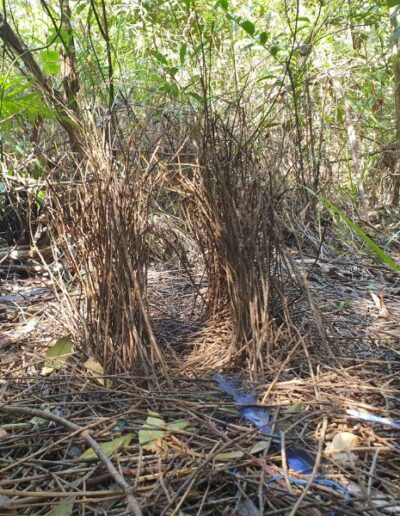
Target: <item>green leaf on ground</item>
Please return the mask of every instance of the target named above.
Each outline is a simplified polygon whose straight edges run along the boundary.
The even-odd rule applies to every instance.
[[[102,366],[99,362],[92,358],[89,358],[84,364],[84,366],[87,370],[91,372],[92,374],[100,384],[106,387],[111,387],[112,385],[112,381],[113,380],[104,378],[104,370]]]
[[[104,442],[99,445],[102,451],[108,456],[110,456],[116,452],[120,447],[124,446],[128,446],[133,437],[133,433],[130,433],[119,437],[110,441]],[[98,458],[95,452],[91,447],[81,454],[80,459],[83,460],[92,460]]]
[[[171,432],[187,429],[189,431],[194,431],[190,426],[190,422],[185,419],[176,420],[167,424],[159,414],[149,411],[149,415],[139,432],[139,442],[144,450],[156,450],[160,445],[163,439]]]
[[[45,364],[42,370],[42,374],[46,375],[50,374],[53,370],[58,369],[63,367],[65,363],[68,358],[72,353],[72,342],[70,336],[66,336],[57,340],[57,341],[52,347],[47,350],[45,358]]]
[[[230,414],[236,416],[240,416],[240,413],[236,408],[232,407],[226,407],[220,406],[222,407],[218,407],[218,410],[222,412]]]
[[[230,451],[218,453],[215,457],[215,460],[222,461],[227,461],[235,459],[240,459],[244,456],[244,452],[243,452],[239,450],[233,450],[235,451]]]
[[[160,444],[165,435],[165,429],[160,429],[166,426],[164,419],[156,413],[150,412],[144,424],[139,432],[139,442],[145,450],[155,450]]]
[[[181,419],[167,424],[167,429],[170,430],[183,430],[189,427],[190,424],[188,420],[184,419]]]
[[[75,501],[74,497],[63,501],[58,505],[54,507],[51,511],[47,513],[47,516],[70,516],[73,514],[73,510]]]
[[[250,454],[255,454],[265,450],[269,448],[270,447],[270,443],[267,441],[258,441],[258,442],[254,444],[250,450]]]
[[[301,412],[303,409],[303,405],[301,401],[296,402],[290,406],[286,409],[286,413],[293,414]]]
[[[48,425],[49,421],[46,419],[36,416],[34,416],[29,420],[29,424],[35,429],[39,427],[44,425]],[[44,411],[50,414],[52,413],[51,408],[51,406],[45,403],[46,404],[42,404],[40,408]]]

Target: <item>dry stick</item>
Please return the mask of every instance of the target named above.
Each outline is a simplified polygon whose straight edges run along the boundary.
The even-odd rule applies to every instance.
[[[288,491],[291,494],[293,494],[289,478],[287,462],[285,443],[285,432],[281,431],[280,433],[281,443],[281,447],[282,465],[283,473]]]
[[[1,508],[9,510],[14,509],[32,508],[33,503],[35,508],[42,507],[48,507],[49,504],[53,505],[56,503],[60,502],[54,499],[74,499],[74,504],[90,504],[101,503],[110,500],[117,500],[125,493],[120,489],[116,490],[82,491],[71,495],[71,492],[59,491],[50,491],[44,492],[9,490],[0,489],[0,495],[10,497],[18,496],[20,497],[2,501]],[[41,499],[48,499],[49,497],[51,501],[42,502]]]
[[[19,465],[25,463],[39,455],[44,451],[47,453],[58,445],[66,440],[71,437],[73,437],[77,434],[81,433],[82,429],[75,431],[71,435],[67,435],[58,440],[54,441],[49,445],[44,448],[42,448],[31,453],[27,456],[25,456],[17,460],[12,461],[6,466],[0,469],[0,475],[4,475],[5,472],[9,470],[14,468]],[[99,422],[94,423],[97,425]]]
[[[122,490],[109,490],[87,491],[83,491],[79,493],[72,493],[64,491],[23,491],[15,489],[4,489],[0,488],[0,495],[9,496],[18,496],[25,499],[26,498],[38,499],[45,498],[69,498],[73,496],[84,496],[89,497],[94,495],[99,496],[106,496],[111,494],[112,497],[116,496],[122,493]],[[3,503],[9,504],[7,503],[13,504],[19,500],[10,500]]]
[[[303,341],[305,337],[299,337],[299,339],[295,344],[288,354],[275,376],[273,380],[270,384],[267,390],[262,399],[262,403],[263,405],[266,401],[270,393],[273,389],[278,381],[280,375],[296,350]]]
[[[302,288],[307,297],[308,302],[313,314],[321,339],[325,345],[328,353],[333,358],[335,362],[337,362],[337,358],[333,353],[330,345],[328,339],[320,314],[317,308],[312,295],[309,287],[306,280],[297,264],[282,242],[281,244],[283,249],[285,249],[285,257],[289,263],[292,269],[294,275],[298,283]]]
[[[72,492],[58,491],[21,491],[17,489],[5,489],[0,486],[0,496],[15,497],[20,497],[17,499],[11,499],[3,502],[4,507],[10,508],[16,506],[20,507],[24,504],[32,503],[40,499],[53,498],[70,498]],[[124,493],[122,489],[115,489],[113,490],[81,491],[72,493],[72,496],[78,496],[79,498],[75,500],[75,503],[94,503],[98,500],[106,500],[105,496],[110,495],[109,499],[121,498]],[[140,476],[140,482],[146,482],[158,479],[159,473]],[[188,468],[179,471],[178,473],[174,471],[174,478],[179,478],[192,472],[193,468]],[[95,478],[101,481],[107,479],[111,475],[104,474]],[[143,485],[137,489],[142,492],[150,489],[150,485]],[[21,481],[27,481],[24,477]],[[8,483],[12,483],[11,479]],[[66,472],[59,472],[59,474]]]
[[[324,442],[326,430],[328,425],[328,421],[326,417],[324,417],[322,427],[322,432],[319,444],[316,460],[314,466],[313,471],[303,492],[296,502],[291,511],[289,516],[295,516],[295,515],[303,500],[306,496],[311,486],[315,479],[318,472],[319,465],[321,460]]]
[[[110,474],[125,493],[127,500],[132,512],[136,516],[143,516],[139,503],[133,495],[133,488],[127,483],[125,479],[118,471],[104,452],[100,447],[96,440],[92,437],[87,429],[83,429],[78,425],[63,418],[39,409],[34,409],[27,407],[18,407],[2,404],[0,404],[0,412],[8,414],[17,414],[34,417],[39,417],[43,419],[53,421],[74,431],[79,431],[81,436],[93,450],[106,467]]]
[[[0,481],[0,487],[10,485],[16,485],[29,482],[31,483],[38,480],[45,480],[52,476],[52,472],[46,472],[46,473],[27,476],[20,478],[7,478]],[[66,470],[57,472],[57,476],[61,477],[64,476],[68,476],[74,473],[78,475],[86,473],[93,471],[91,467],[87,468],[73,468]]]
[[[184,491],[177,505],[170,516],[174,516],[178,514],[181,507],[188,495],[194,483],[204,467],[219,453],[225,449],[230,445],[234,444],[238,447],[240,451],[246,452],[237,442],[238,440],[243,438],[243,434],[233,439],[229,439],[224,433],[220,431],[210,422],[203,419],[189,409],[188,410],[189,415],[206,426],[217,435],[221,438],[216,442],[212,449],[205,457],[202,463],[198,465],[192,474],[180,488],[175,493],[172,500],[167,505],[161,514],[166,515],[169,509],[184,489]],[[272,477],[276,472],[266,464],[260,461],[257,461],[252,457],[255,463],[260,464]],[[259,429],[254,429],[248,434],[257,432]],[[225,441],[223,445],[221,441]]]
[[[374,479],[374,474],[376,467],[379,454],[380,450],[378,447],[375,451],[372,463],[370,468],[367,489],[367,496],[370,498],[371,494],[372,483]]]

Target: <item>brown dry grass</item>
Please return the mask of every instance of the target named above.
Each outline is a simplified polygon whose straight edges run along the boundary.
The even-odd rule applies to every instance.
[[[251,134],[251,126],[239,108],[227,108],[223,116],[207,112],[203,118],[196,120],[195,127],[188,134],[200,134],[202,138],[192,143],[198,150],[195,163],[181,162],[179,153],[175,157],[176,163],[170,164],[171,189],[179,195],[182,217],[195,241],[202,257],[208,282],[207,299],[207,316],[215,320],[226,318],[223,314],[227,311],[231,326],[231,340],[226,351],[228,361],[241,355],[254,375],[261,368],[266,344],[271,335],[273,314],[270,300],[274,299],[274,311],[277,312],[282,300],[276,295],[279,290],[278,262],[280,253],[276,237],[277,226],[275,221],[277,205],[279,198],[279,174],[276,166],[279,156],[267,156],[259,152],[260,141]]]
[[[34,328],[24,330],[30,320],[4,324],[9,341],[3,340],[1,402],[18,407],[44,408],[91,432],[96,442],[107,442],[121,435],[113,431],[118,422],[124,422],[123,436],[131,432],[134,436],[129,446],[119,450],[112,460],[134,492],[144,514],[242,514],[255,508],[262,514],[286,514],[294,510],[300,515],[355,514],[397,514],[400,495],[397,483],[399,466],[396,430],[349,418],[344,411],[350,407],[398,418],[398,362],[388,358],[373,344],[380,336],[380,327],[367,339],[365,333],[381,320],[368,291],[368,284],[346,285],[348,298],[353,303],[334,317],[334,308],[343,296],[343,279],[324,270],[322,261],[309,284],[318,300],[324,322],[333,334],[331,344],[336,357],[335,364],[328,356],[310,319],[312,314],[304,301],[298,305],[293,316],[309,324],[308,332],[299,338],[282,330],[280,338],[270,347],[263,378],[253,385],[259,404],[270,407],[273,420],[285,433],[286,445],[296,444],[314,455],[320,453],[321,464],[318,474],[348,485],[353,495],[350,500],[328,488],[294,484],[295,473],[289,472],[290,484],[283,478],[274,482],[270,480],[282,471],[282,451],[271,452],[267,438],[230,410],[235,408],[230,398],[222,394],[209,379],[212,369],[222,367],[212,362],[209,344],[218,347],[223,329],[210,325],[190,335],[186,345],[197,349],[198,364],[191,369],[170,370],[172,385],[163,384],[158,388],[143,389],[143,377],[130,374],[111,375],[112,386],[104,387],[84,370],[79,349],[69,360],[65,367],[49,376],[40,375],[46,348],[59,336],[57,323],[49,327],[49,312]],[[35,430],[29,422],[30,415],[4,414],[0,418],[8,433],[0,438],[0,491],[3,514],[44,514],[64,500],[74,500],[74,514],[95,514],[100,511],[121,516],[127,512],[126,497],[102,461],[86,462],[78,457],[89,446],[83,436],[57,424],[41,423]],[[173,300],[176,293],[177,273],[152,270],[152,286],[157,285],[157,292],[151,292],[152,314],[171,312],[171,317],[190,320],[196,288],[174,312]],[[188,419],[193,429],[171,432],[163,441],[159,451],[144,451],[136,437],[148,415],[148,410],[159,413],[166,422]],[[336,434],[345,431],[355,433],[359,441],[350,461],[330,457],[324,450]],[[394,280],[388,273],[383,280],[394,287],[387,291],[387,307],[391,316],[398,318]],[[40,297],[36,302],[36,316],[51,311],[56,317],[56,308]],[[179,350],[179,336],[176,328],[168,337],[172,348]],[[337,271],[343,274],[352,270],[351,262]],[[190,280],[181,272],[182,285]],[[231,374],[239,375],[243,372],[236,368]],[[393,331],[399,322],[392,319]],[[361,337],[356,347],[354,341],[357,336]],[[359,310],[364,301],[365,311]],[[398,346],[398,339],[390,345]]]
[[[357,348],[349,345],[347,357],[341,342],[348,342],[349,335],[336,325],[341,315],[331,303],[343,296],[343,291],[329,281],[331,272],[319,275],[321,290],[312,285],[312,272],[286,248],[284,224],[295,233],[293,219],[299,211],[293,195],[280,204],[287,185],[281,169],[283,150],[278,145],[276,154],[264,151],[262,130],[252,127],[251,119],[236,106],[191,117],[174,134],[133,135],[112,149],[105,147],[100,131],[89,125],[82,143],[85,158],[76,163],[66,154],[67,169],[60,166],[48,180],[48,220],[54,257],[65,262],[68,274],[59,267],[49,267],[49,257],[41,255],[41,265],[50,275],[57,301],[51,306],[46,303],[33,330],[24,326],[32,307],[25,303],[7,324],[3,345],[1,400],[15,407],[5,411],[0,462],[0,499],[6,511],[42,515],[64,498],[74,498],[75,514],[125,514],[132,489],[146,514],[242,514],[258,505],[260,514],[328,514],[333,510],[358,514],[389,514],[398,508],[398,448],[393,431],[354,421],[344,414],[349,406],[396,414],[398,393],[397,362],[384,358],[360,359]],[[284,442],[302,446],[322,461],[324,476],[351,484],[355,495],[346,504],[338,493],[314,486],[306,479],[306,487],[297,485],[281,461],[286,449],[271,454],[268,439],[231,412],[233,402],[214,389],[208,378],[216,370],[252,378],[260,404],[271,406],[273,419],[285,433]],[[194,429],[170,432],[158,451],[148,452],[140,445],[137,434],[150,411],[160,413],[168,422],[186,418]],[[79,457],[92,435],[96,443],[114,440],[116,423],[124,422],[123,434],[132,433],[132,441],[112,458],[113,467],[100,455],[100,461],[88,464]],[[44,354],[54,339],[65,333],[64,325],[74,334],[75,352],[64,368],[47,377],[40,374]],[[353,463],[335,463],[324,455],[325,442],[344,429],[358,434],[361,444]],[[49,411],[72,423],[55,427],[43,421],[34,427],[19,406],[36,409],[46,403]],[[184,270],[163,277],[157,270],[148,289],[150,260],[172,253]],[[82,364],[90,354],[100,362],[110,383],[97,383]],[[368,328],[355,309],[344,321],[346,332],[353,322],[366,332]],[[283,470],[284,478],[275,483],[272,478]],[[393,279],[386,273],[382,289]],[[2,258],[13,261],[12,254],[7,251]],[[252,447],[262,439],[261,452]],[[188,296],[179,283],[191,288]],[[309,229],[314,243],[320,239]],[[49,305],[53,323],[49,328]]]
[[[49,211],[52,227],[56,230],[55,253],[65,257],[69,273],[80,291],[68,304],[70,316],[75,322],[76,335],[86,355],[93,355],[103,366],[106,372],[111,373],[140,370],[146,375],[166,374],[161,351],[157,345],[149,318],[146,296],[147,270],[149,258],[148,240],[151,229],[151,204],[160,178],[153,159],[148,160],[140,154],[134,156],[134,160],[118,164],[95,136],[86,140],[87,159],[76,166],[74,179],[68,187],[57,188],[57,184],[51,184],[53,205]],[[59,274],[58,282],[65,292],[64,278]]]

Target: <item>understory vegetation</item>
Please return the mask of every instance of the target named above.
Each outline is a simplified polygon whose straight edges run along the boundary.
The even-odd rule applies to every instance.
[[[400,270],[400,1],[310,0],[137,0],[4,0],[0,10],[0,134],[0,322],[4,328],[0,391],[0,447],[6,451],[0,465],[0,514],[238,514],[395,514],[399,512],[398,443],[387,428],[379,438],[363,423],[348,424],[343,408],[394,411],[383,425],[395,428],[398,411],[398,274]],[[315,457],[302,485],[294,461],[304,446]],[[331,484],[312,482],[326,479],[319,469],[323,453],[335,464]],[[42,422],[74,434],[89,451],[83,453]],[[264,411],[251,418],[243,407],[258,404],[275,408],[273,425]],[[241,416],[265,433],[261,441],[256,431],[223,419]],[[232,385],[217,375],[218,394],[209,394],[214,373],[236,377]],[[234,397],[234,406],[222,401],[222,392]],[[374,322],[394,325],[381,332]],[[250,383],[255,394],[242,395]],[[304,427],[292,416],[308,419]]]

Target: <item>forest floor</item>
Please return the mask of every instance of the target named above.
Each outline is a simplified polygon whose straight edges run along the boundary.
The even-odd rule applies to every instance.
[[[50,282],[39,272],[24,280],[17,276],[24,264],[16,259],[3,261],[0,273],[4,279],[0,294],[0,403],[33,410],[32,414],[10,413],[0,415],[0,514],[96,514],[119,515],[128,513],[125,493],[105,462],[82,452],[90,447],[81,429],[91,429],[91,435],[103,448],[126,482],[134,487],[134,494],[145,514],[165,515],[214,514],[228,515],[285,514],[321,515],[328,514],[400,514],[400,456],[399,429],[349,413],[350,409],[400,422],[400,277],[358,256],[339,256],[328,259],[296,258],[305,276],[326,333],[325,341],[318,333],[313,312],[304,298],[293,307],[293,319],[299,332],[296,338],[282,331],[270,345],[264,375],[255,383],[244,377],[244,368],[225,369],[230,330],[227,319],[202,324],[199,315],[206,286],[200,276],[193,283],[184,271],[158,266],[149,270],[149,297],[157,339],[170,359],[171,383],[149,391],[131,375],[122,375],[100,383],[82,366],[78,353],[73,353],[62,368],[47,375],[41,374],[47,348],[67,333]],[[259,403],[268,408],[274,427],[280,429],[280,447],[272,446],[270,439],[243,418],[232,398],[220,391],[212,375],[221,372],[252,389]],[[295,446],[317,458],[311,475],[302,476],[282,466],[287,447]],[[81,428],[72,430],[59,422],[35,417],[33,409],[41,409]],[[150,410],[163,429],[153,430],[145,425]],[[140,446],[138,432],[150,433],[154,440],[150,446]]]

